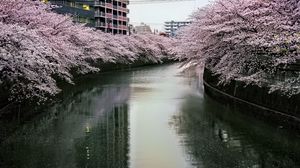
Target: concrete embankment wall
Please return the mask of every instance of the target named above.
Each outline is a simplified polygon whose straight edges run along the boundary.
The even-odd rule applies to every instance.
[[[300,95],[296,95],[289,97],[283,94],[279,91],[269,93],[269,87],[260,87],[256,85],[247,85],[243,82],[239,81],[233,81],[226,85],[218,85],[219,80],[217,75],[213,75],[211,71],[207,69],[205,69],[203,77],[204,81],[204,85],[205,93],[217,100],[227,104],[235,109],[262,119],[268,121],[274,122],[282,126],[300,130]]]

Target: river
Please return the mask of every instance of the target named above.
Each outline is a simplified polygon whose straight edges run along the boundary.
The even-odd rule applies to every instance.
[[[232,111],[229,106],[220,104],[204,94],[200,81],[196,78],[181,74],[177,64],[137,68],[132,70],[105,73],[97,75],[90,75],[79,79],[76,86],[70,86],[64,90],[59,101],[52,106],[40,110],[40,114],[21,122],[16,122],[15,130],[2,140],[0,147],[0,168],[7,168],[97,168],[193,168],[263,168],[274,167],[279,168],[300,167],[300,136],[295,133],[264,122],[237,111]]]

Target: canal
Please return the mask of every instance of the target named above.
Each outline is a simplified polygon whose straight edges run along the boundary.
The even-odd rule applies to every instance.
[[[138,68],[125,71],[104,73],[99,75],[91,75],[79,79],[76,86],[71,86],[63,90],[60,101],[47,108],[41,109],[42,113],[24,121],[15,121],[15,128],[13,132],[2,138],[0,146],[0,168],[7,168],[97,168],[191,168],[266,168],[270,167],[283,168],[300,167],[300,136],[295,133],[261,121],[246,115],[241,112],[231,110],[230,106],[220,104],[204,94],[201,84],[197,78],[181,74],[177,64]]]

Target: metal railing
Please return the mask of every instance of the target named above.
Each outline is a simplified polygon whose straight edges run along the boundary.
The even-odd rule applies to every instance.
[[[118,6],[118,10],[126,13],[129,13],[129,9],[125,8],[121,6]]]
[[[112,18],[113,15],[110,13],[106,13],[105,17],[106,16],[108,18]]]
[[[110,3],[106,3],[105,7],[106,6],[108,8],[113,8],[113,5]]]
[[[103,12],[96,11],[95,13],[95,17],[105,17],[105,13]]]
[[[95,1],[94,5],[97,6],[105,6],[106,3],[102,1]]]
[[[123,30],[127,30],[129,28],[125,25],[119,25],[118,28]]]
[[[95,22],[95,26],[98,27],[105,27],[106,25],[106,23],[104,22]]]

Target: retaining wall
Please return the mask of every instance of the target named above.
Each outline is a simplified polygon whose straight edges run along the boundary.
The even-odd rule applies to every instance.
[[[232,81],[228,84],[224,85],[218,85],[219,80],[217,75],[213,75],[209,69],[205,69],[203,76],[205,93],[219,101],[227,104],[235,109],[240,111],[268,121],[274,121],[281,126],[283,126],[300,130],[300,95],[296,95],[289,97],[283,94],[279,91],[268,93],[269,89],[267,86],[261,87],[254,85],[247,85],[243,82],[239,81]]]

